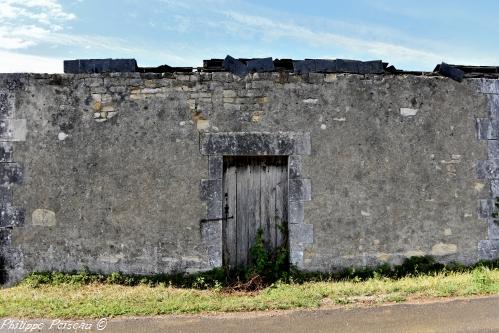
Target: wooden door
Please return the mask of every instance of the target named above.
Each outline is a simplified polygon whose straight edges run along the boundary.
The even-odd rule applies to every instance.
[[[255,243],[257,233],[260,228],[263,232],[264,245],[268,251],[272,251],[278,247],[287,245],[287,235],[282,234],[288,228],[283,228],[287,223],[288,209],[287,205],[288,197],[288,169],[287,156],[250,156],[246,157],[224,157],[224,174],[223,187],[229,209],[228,215],[234,218],[224,221],[223,230],[224,264],[230,267],[247,267],[251,262],[250,249]]]

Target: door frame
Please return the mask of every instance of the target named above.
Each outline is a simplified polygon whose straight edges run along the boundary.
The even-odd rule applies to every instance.
[[[200,190],[200,199],[205,202],[207,210],[205,222],[200,223],[201,235],[202,242],[206,248],[210,268],[221,267],[223,263],[223,232],[222,228],[223,204],[223,156],[259,156],[274,155],[288,156],[288,232],[290,259],[290,263],[300,269],[305,269],[304,252],[306,248],[313,244],[313,225],[304,223],[304,202],[311,200],[311,180],[303,177],[302,166],[302,156],[311,154],[310,134],[306,132],[211,132],[200,133],[200,153],[208,157],[208,179],[201,179]]]
[[[224,213],[222,222],[223,240],[223,261],[225,267],[246,267],[252,263],[251,249],[255,244],[257,232],[261,229],[265,248],[273,252],[284,245],[287,251],[289,245],[287,228],[288,222],[288,172],[288,155],[270,155],[252,156],[224,156],[223,175],[222,181],[224,196]]]

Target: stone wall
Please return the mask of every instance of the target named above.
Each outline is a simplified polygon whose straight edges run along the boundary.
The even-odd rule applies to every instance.
[[[210,215],[210,196],[215,190],[206,194],[206,184],[218,180],[212,170],[221,155],[206,154],[203,137],[217,133],[288,135],[306,137],[309,150],[290,159],[290,172],[295,174],[292,224],[290,228],[292,260],[301,269],[327,271],[349,266],[376,265],[383,262],[398,263],[408,256],[430,254],[442,262],[457,261],[468,263],[498,255],[493,242],[479,248],[484,240],[490,240],[490,230],[477,209],[481,199],[491,198],[488,180],[476,174],[477,160],[488,160],[486,142],[476,139],[475,118],[486,118],[489,105],[487,97],[478,91],[476,81],[467,79],[460,83],[439,76],[257,73],[242,78],[226,72],[184,74],[148,74],[130,73],[43,75],[32,74],[0,75],[3,155],[2,211],[13,216],[1,221],[12,228],[0,230],[1,256],[6,263],[6,279],[14,281],[31,271],[58,270],[78,270],[85,266],[93,271],[147,274],[179,271],[196,272],[220,265],[220,224],[204,230],[200,221]]]

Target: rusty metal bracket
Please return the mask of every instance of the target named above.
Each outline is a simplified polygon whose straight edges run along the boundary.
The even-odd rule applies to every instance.
[[[201,223],[208,222],[218,221],[222,220],[223,221],[235,218],[232,216],[228,217],[217,218],[207,219],[201,219],[200,221]]]
[[[203,219],[200,220],[200,223],[210,222],[219,221],[226,221],[235,217],[233,216],[228,216],[229,211],[228,200],[228,193],[225,193],[225,202],[224,213],[224,217],[219,218]]]

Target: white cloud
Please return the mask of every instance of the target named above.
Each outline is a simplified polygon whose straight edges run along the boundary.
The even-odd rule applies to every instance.
[[[410,65],[414,68],[430,70],[441,61],[458,64],[492,64],[497,62],[499,58],[488,54],[481,54],[475,50],[458,50],[436,40],[424,41],[413,38],[419,43],[410,43],[419,46],[413,47],[405,45],[400,42],[387,42],[383,36],[377,38],[373,36],[366,38],[328,31],[314,30],[306,26],[289,21],[282,21],[261,16],[244,14],[234,11],[222,11],[228,20],[218,23],[224,25],[225,29],[235,35],[244,36],[251,35],[271,41],[284,38],[288,38],[302,44],[324,49],[341,48],[346,57],[368,57],[379,58],[394,64]],[[340,57],[336,55],[329,58]],[[404,36],[406,42],[408,36]],[[440,48],[436,49],[437,44]]]
[[[63,61],[62,59],[47,57],[36,56],[0,50],[0,59],[3,59],[0,63],[0,73],[28,72],[41,73],[63,73]]]
[[[65,12],[60,4],[55,0],[0,0],[0,20],[7,19],[32,19],[44,24],[50,25],[54,21],[65,21],[73,19],[77,17],[71,13]]]
[[[63,59],[18,53],[17,50],[25,49],[36,45],[46,40],[54,33],[61,30],[64,23],[71,20],[75,19],[75,15],[64,10],[57,0],[0,0],[0,60],[0,73],[25,72],[36,72],[59,73],[63,72]]]
[[[0,27],[0,42],[1,48],[10,50],[12,49],[16,49],[25,48],[34,44],[34,42],[20,38],[16,37],[8,37],[3,33],[2,32]]]
[[[61,5],[55,0],[0,0],[0,49],[10,50],[26,48],[35,45],[53,32],[61,31],[63,23],[76,18],[74,14],[64,11]]]
[[[290,22],[282,22],[263,17],[243,14],[231,11],[224,12],[233,22],[238,23],[237,25],[231,24],[230,27],[235,33],[243,33],[249,29],[249,30],[259,34],[270,40],[282,38],[291,38],[299,41],[302,43],[318,47],[339,46],[356,53],[365,53],[372,56],[379,57],[393,61],[399,61],[416,60],[421,63],[429,63],[434,64],[439,61],[440,56],[432,52],[408,47],[385,42],[363,39],[329,32],[319,31],[315,31],[300,25]]]

